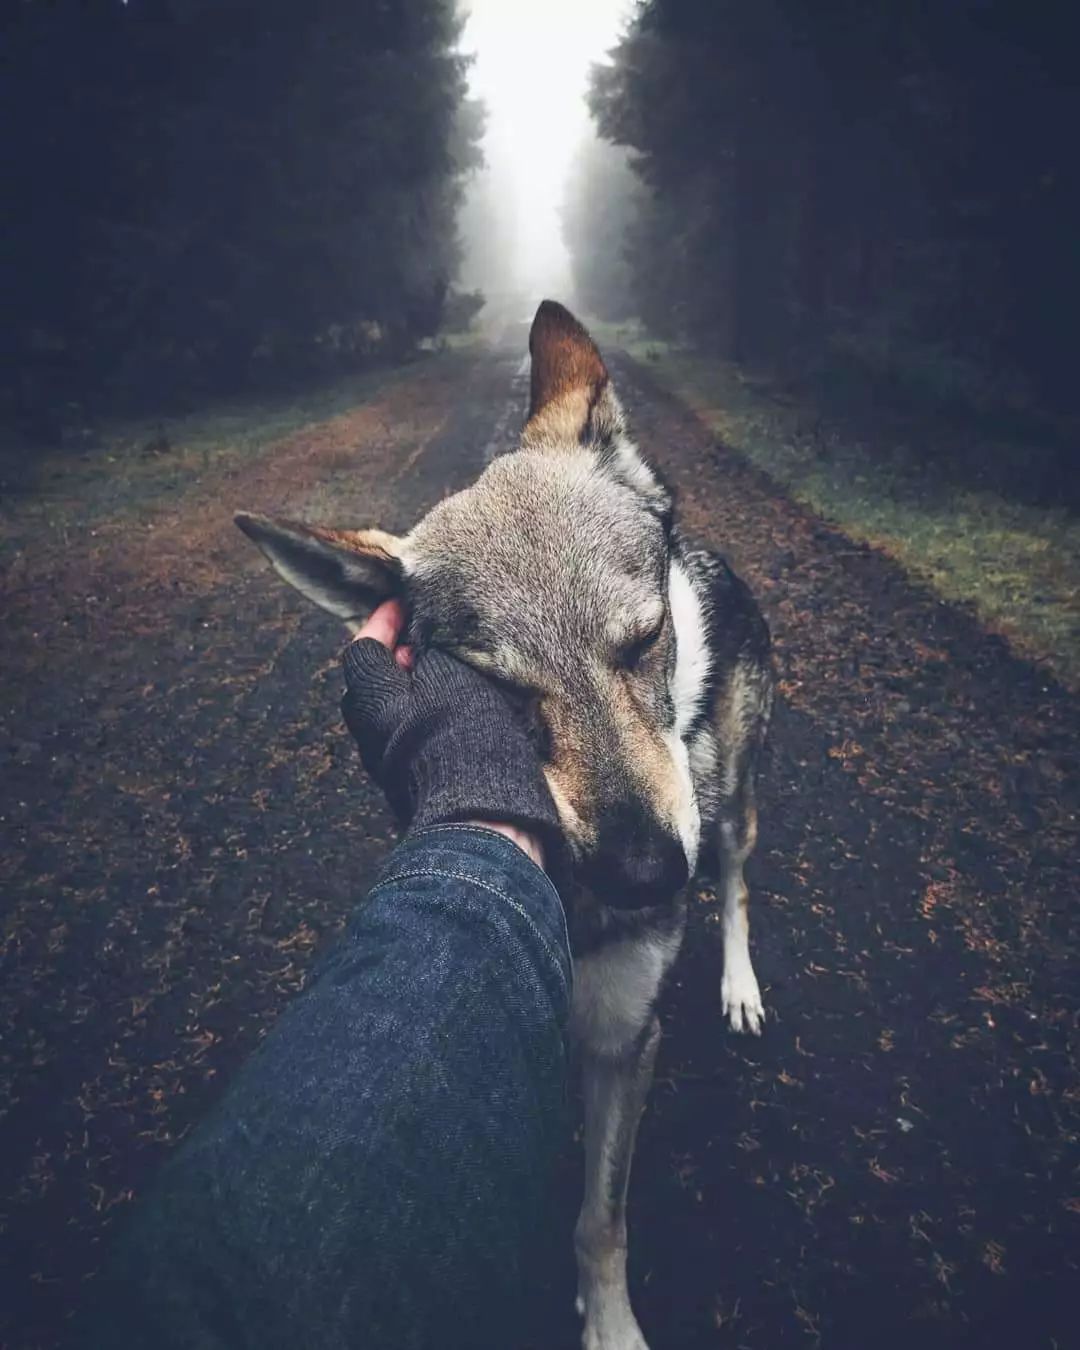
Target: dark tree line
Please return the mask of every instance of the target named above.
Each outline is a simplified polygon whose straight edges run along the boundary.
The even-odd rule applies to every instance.
[[[61,397],[105,403],[180,389],[233,389],[263,374],[277,376],[378,351],[399,353],[437,329],[459,258],[456,219],[465,173],[479,161],[480,111],[465,96],[465,63],[455,50],[460,24],[451,0],[14,0],[3,19],[0,112],[3,176],[4,403],[18,416],[31,417]]]
[[[1072,14],[1068,6],[1000,0],[955,0],[937,4],[882,0],[642,0],[612,60],[594,71],[590,103],[601,136],[628,149],[644,193],[634,196],[618,245],[630,272],[631,306],[656,330],[716,346],[737,359],[777,362],[842,347],[899,378],[961,389],[966,381],[990,396],[1076,411],[1075,328],[1080,305],[1080,112]],[[610,237],[612,207],[579,176],[568,213],[568,240],[584,272],[600,237]],[[626,308],[626,299],[608,294],[600,307]]]

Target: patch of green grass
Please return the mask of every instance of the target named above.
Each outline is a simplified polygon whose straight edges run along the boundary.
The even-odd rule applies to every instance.
[[[419,345],[420,350],[427,353],[466,352],[475,352],[485,345],[485,338],[476,327],[471,327],[466,330],[440,333],[437,337],[423,340]]]
[[[1080,686],[1080,521],[1066,511],[1017,503],[991,491],[968,489],[928,472],[925,459],[886,435],[872,446],[825,424],[818,410],[762,376],[751,376],[733,364],[693,353],[649,336],[638,324],[614,325],[592,324],[597,340],[621,346],[710,425],[727,446],[767,473],[793,497],[851,537],[882,549],[947,601],[971,605],[984,625],[1007,636],[1023,653],[1046,662],[1066,685]]]

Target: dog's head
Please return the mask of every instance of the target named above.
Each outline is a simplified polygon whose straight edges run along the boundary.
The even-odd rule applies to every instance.
[[[544,302],[531,330],[531,406],[518,451],[495,459],[472,486],[441,501],[403,538],[375,530],[336,530],[242,515],[237,520],[282,576],[318,605],[349,622],[362,618],[382,599],[400,595],[410,615],[410,640],[420,647],[436,644],[493,677],[522,705],[536,730],[547,781],[584,879],[595,891],[641,903],[664,900],[682,885],[695,862],[699,826],[685,749],[676,731],[672,683],[677,651],[669,595],[671,499],[628,438],[605,365],[584,328],[560,305]]]

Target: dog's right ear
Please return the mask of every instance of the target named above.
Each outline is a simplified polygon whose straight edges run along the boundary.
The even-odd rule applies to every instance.
[[[640,454],[626,430],[623,414],[601,354],[586,329],[563,305],[545,299],[537,310],[530,333],[531,389],[529,416],[522,433],[521,448],[557,452],[586,447],[596,452],[609,474],[642,497],[669,529],[672,517],[672,495]]]
[[[362,621],[381,601],[401,593],[405,581],[401,555],[402,539],[379,530],[350,531],[311,526],[289,520],[239,513],[235,517],[236,524],[259,547],[281,577],[317,605],[344,620]]]
[[[610,384],[608,372],[598,349],[586,330],[566,308],[554,301],[544,300],[538,308],[530,331],[529,342],[531,369],[529,414],[523,434],[523,443],[540,448],[565,448],[586,443],[593,428],[594,416]]]

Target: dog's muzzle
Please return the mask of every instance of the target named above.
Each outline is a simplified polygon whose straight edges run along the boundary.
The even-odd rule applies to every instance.
[[[680,840],[637,819],[628,819],[626,814],[610,828],[602,832],[597,850],[583,860],[581,870],[583,878],[602,903],[617,908],[642,908],[666,903],[687,883],[689,872],[685,851]]]

